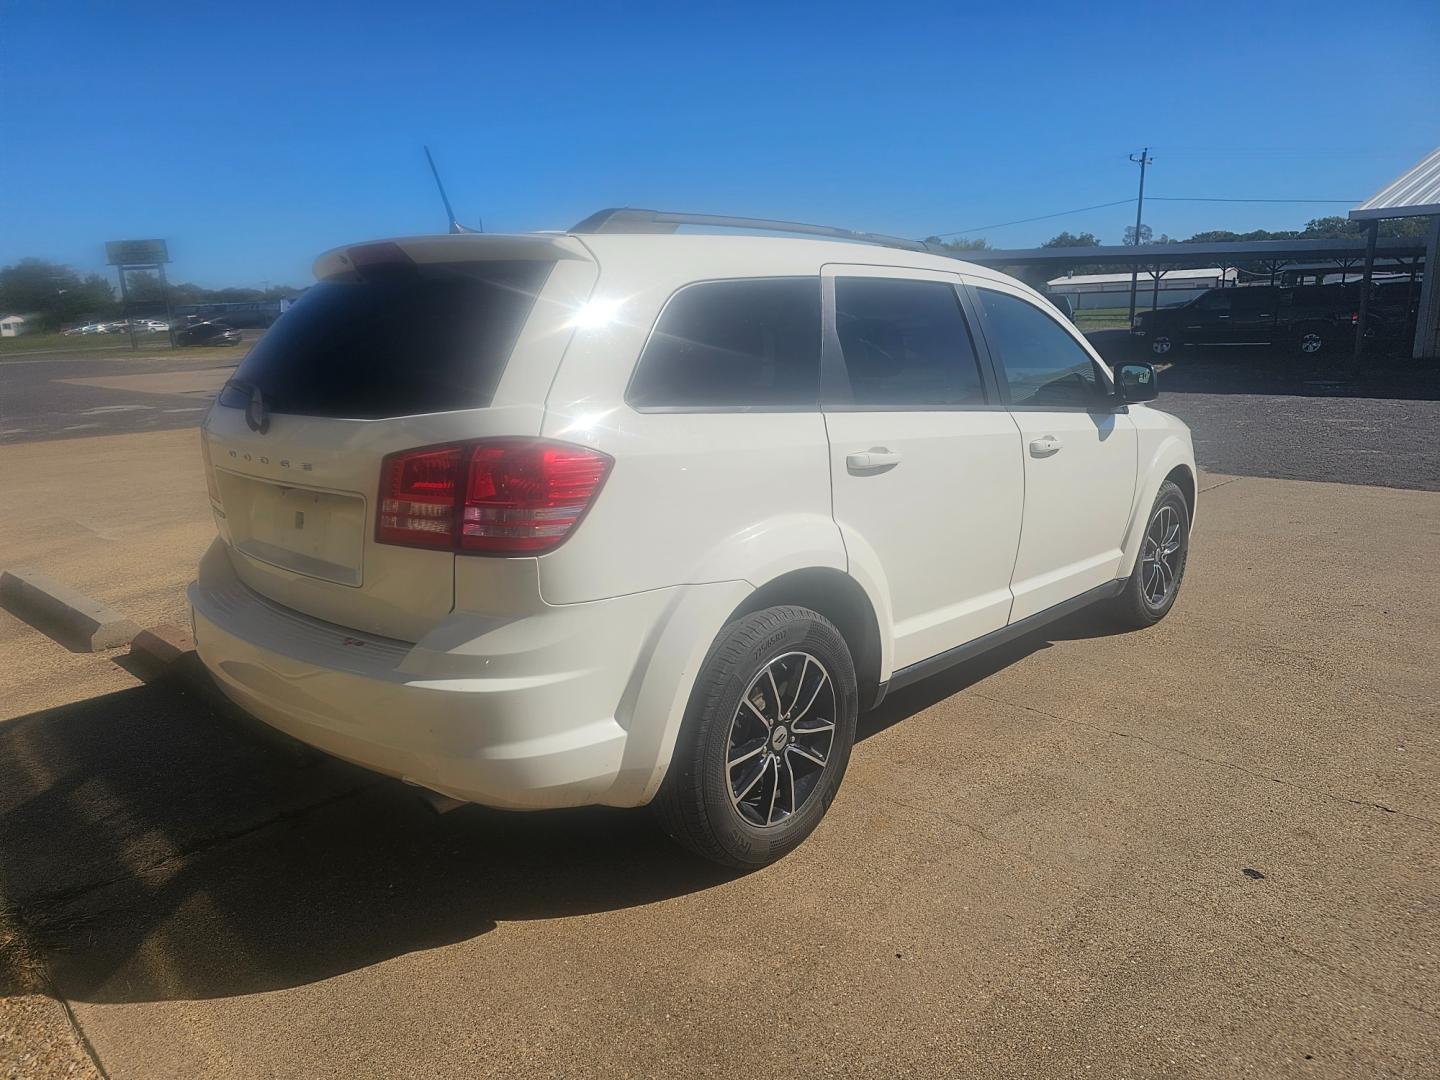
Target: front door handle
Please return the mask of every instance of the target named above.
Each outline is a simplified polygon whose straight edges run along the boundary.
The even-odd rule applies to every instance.
[[[893,452],[884,447],[873,447],[867,450],[852,452],[846,455],[846,463],[848,471],[865,473],[892,468],[900,463],[902,455],[897,452]]]
[[[1064,444],[1057,437],[1047,435],[1033,440],[1029,444],[1029,449],[1032,456],[1043,457],[1052,455],[1060,450]]]

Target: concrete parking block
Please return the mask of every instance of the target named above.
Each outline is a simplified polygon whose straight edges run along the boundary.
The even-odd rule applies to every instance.
[[[194,651],[195,644],[190,632],[168,623],[142,629],[131,643],[131,654],[142,654],[145,658],[163,666],[169,666],[186,654]]]
[[[0,601],[6,608],[58,640],[82,651],[97,652],[129,643],[141,630],[132,620],[65,584],[36,571],[17,568],[0,573]]]

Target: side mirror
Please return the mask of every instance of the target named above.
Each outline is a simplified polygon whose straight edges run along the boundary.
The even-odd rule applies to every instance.
[[[1122,403],[1139,403],[1155,399],[1158,395],[1157,374],[1152,364],[1143,362],[1127,362],[1117,365],[1114,370],[1115,382],[1115,397]]]

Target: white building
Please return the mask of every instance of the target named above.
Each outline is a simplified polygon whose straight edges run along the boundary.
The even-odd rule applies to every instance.
[[[1200,290],[1235,284],[1237,271],[1233,268],[1199,268],[1195,269],[1162,269],[1159,285],[1161,291],[1179,289]],[[1046,282],[1050,290],[1071,293],[1118,292],[1128,294],[1131,278],[1129,271],[1122,273],[1098,274],[1067,274]],[[1137,288],[1152,289],[1154,284],[1152,272],[1142,269],[1139,274]]]
[[[26,332],[27,328],[26,324],[27,320],[24,316],[16,314],[0,316],[0,337],[15,337]]]
[[[1154,274],[1149,270],[1141,269],[1136,282],[1137,307],[1148,310],[1152,305],[1164,307],[1187,302],[1208,289],[1235,284],[1237,272],[1234,268],[1162,269],[1157,288]],[[1046,282],[1048,293],[1068,296],[1073,310],[1122,308],[1128,306],[1131,272],[1096,274],[1067,274]]]

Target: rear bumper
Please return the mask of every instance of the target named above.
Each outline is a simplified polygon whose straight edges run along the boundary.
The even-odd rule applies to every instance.
[[[198,655],[226,695],[258,719],[332,755],[456,798],[508,809],[538,809],[598,803],[625,806],[647,802],[663,774],[674,738],[664,734],[689,692],[684,675],[655,662],[662,628],[689,591],[710,586],[677,587],[590,603],[540,609],[520,618],[456,612],[415,645],[363,634],[303,615],[263,598],[236,579],[222,543],[217,542],[202,562],[199,580],[189,587]],[[643,711],[633,706],[648,699],[668,705]]]

